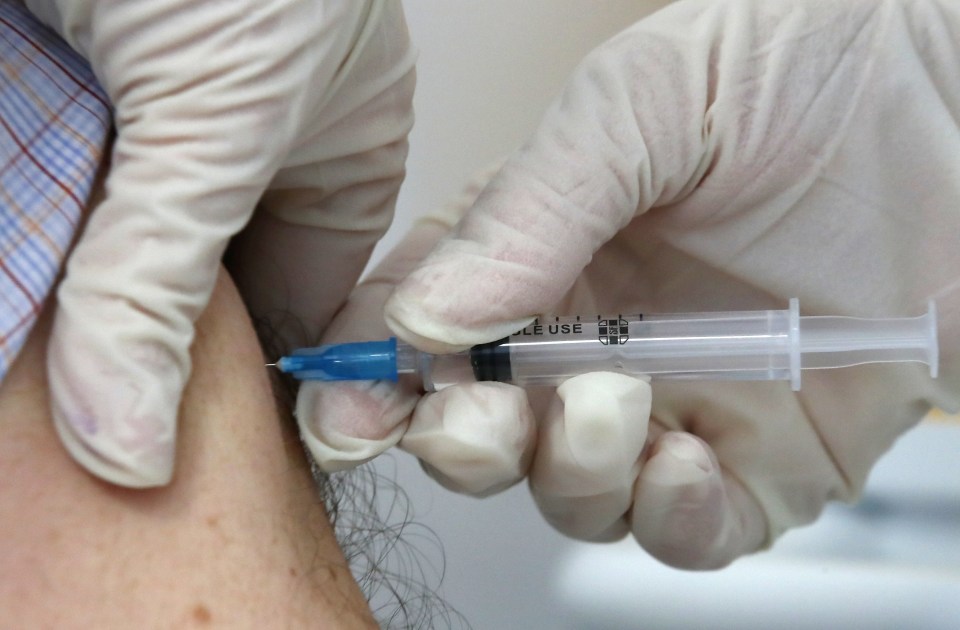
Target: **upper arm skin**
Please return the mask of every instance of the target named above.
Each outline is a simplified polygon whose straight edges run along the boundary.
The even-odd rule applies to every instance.
[[[50,418],[44,358],[52,311],[50,305],[0,389],[0,610],[11,627],[129,627],[146,621],[150,627],[377,627],[335,541],[290,422],[279,418],[260,350],[245,310],[229,277],[222,272],[209,307],[200,319],[192,351],[194,368],[181,405],[176,474],[170,486],[147,491],[117,488],[91,476],[73,462],[59,442]]]

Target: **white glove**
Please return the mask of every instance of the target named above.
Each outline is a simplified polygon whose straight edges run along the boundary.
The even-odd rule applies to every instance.
[[[105,200],[96,207],[69,262],[50,344],[48,367],[56,426],[67,448],[80,463],[104,479],[132,487],[165,484],[172,476],[177,410],[182,388],[190,373],[189,351],[195,321],[207,302],[228,240],[246,226],[243,238],[235,245],[233,273],[254,315],[274,318],[287,345],[314,343],[356,281],[375,242],[389,224],[404,169],[407,133],[412,123],[413,56],[399,0],[264,0],[208,3],[185,0],[28,0],[28,6],[89,60],[114,105],[117,130]],[[285,328],[277,314],[286,314],[303,329]],[[258,201],[265,212],[253,214]]]
[[[787,528],[815,520],[827,499],[854,500],[872,464],[933,405],[955,410],[960,392],[960,281],[960,79],[960,6],[949,0],[737,1],[702,0],[676,3],[611,40],[586,59],[533,137],[486,187],[469,213],[424,261],[416,262],[445,229],[433,219],[422,223],[368,284],[359,288],[330,332],[330,340],[376,336],[355,319],[385,303],[388,326],[426,351],[454,350],[507,336],[541,313],[665,312],[783,308],[789,297],[798,297],[806,314],[904,316],[921,314],[929,297],[940,305],[941,370],[935,382],[919,364],[886,364],[804,374],[803,391],[796,395],[783,383],[677,383],[653,385],[653,417],[647,432],[649,392],[641,380],[597,374],[574,378],[543,402],[506,385],[464,385],[421,398],[407,385],[306,385],[300,397],[301,424],[321,461],[330,469],[368,458],[401,439],[446,484],[479,494],[530,473],[531,490],[548,520],[565,533],[591,539],[614,538],[630,529],[641,545],[668,564],[693,568],[717,567],[770,543]]]

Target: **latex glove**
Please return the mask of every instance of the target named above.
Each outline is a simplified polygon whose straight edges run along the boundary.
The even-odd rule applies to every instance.
[[[431,352],[452,350],[508,336],[540,313],[666,312],[784,308],[789,297],[798,297],[805,315],[919,316],[931,297],[940,305],[940,378],[934,382],[920,364],[889,364],[804,373],[803,391],[795,395],[785,383],[656,383],[649,431],[644,431],[649,400],[638,380],[634,389],[603,375],[578,376],[555,393],[530,395],[531,407],[516,387],[467,385],[420,398],[407,386],[307,386],[315,415],[301,420],[325,466],[333,467],[370,456],[402,438],[447,485],[480,493],[529,473],[532,492],[548,520],[563,532],[590,539],[611,538],[630,530],[642,546],[668,564],[694,568],[720,567],[738,556],[768,545],[786,529],[813,521],[829,499],[855,500],[873,463],[933,405],[956,410],[959,392],[960,164],[960,7],[946,0],[728,1],[678,2],[615,37],[586,59],[527,145],[510,159],[454,230],[421,263],[416,260],[443,229],[434,222],[424,222],[370,283],[358,290],[345,312],[361,314],[386,301],[386,323],[400,336]],[[483,485],[461,475],[461,458],[477,470],[474,443],[488,442]],[[344,319],[330,330],[338,338],[360,337],[363,332]],[[531,418],[543,414],[538,434]]]
[[[189,353],[194,323],[211,294],[220,261],[230,238],[247,225],[243,239],[237,243],[232,271],[254,315],[272,317],[287,345],[313,343],[356,281],[375,242],[389,224],[407,150],[406,136],[412,123],[413,56],[399,0],[265,0],[211,3],[182,0],[30,0],[26,4],[89,60],[114,105],[117,133],[104,200],[96,206],[72,256],[60,292],[48,363],[54,419],[65,446],[80,463],[102,478],[128,486],[164,485],[172,476],[178,402],[190,369]],[[286,314],[303,329],[286,328],[277,314]],[[258,201],[265,212],[252,216]]]

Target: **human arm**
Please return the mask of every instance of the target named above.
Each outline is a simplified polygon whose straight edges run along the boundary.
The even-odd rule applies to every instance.
[[[279,412],[270,382],[262,366],[261,351],[244,306],[227,274],[221,272],[209,304],[200,318],[192,354],[195,367],[181,406],[182,427],[177,453],[181,471],[168,487],[139,491],[120,488],[83,473],[60,444],[51,422],[44,364],[53,308],[48,307],[0,390],[0,527],[0,604],[5,622],[20,627],[122,627],[140,623],[182,627],[221,625],[232,627],[269,626],[377,627],[339,549],[289,416]]]

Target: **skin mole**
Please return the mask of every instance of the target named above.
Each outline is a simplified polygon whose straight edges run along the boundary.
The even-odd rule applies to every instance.
[[[204,604],[200,603],[193,608],[192,615],[195,621],[201,624],[208,624],[212,619],[212,615],[209,609]]]

